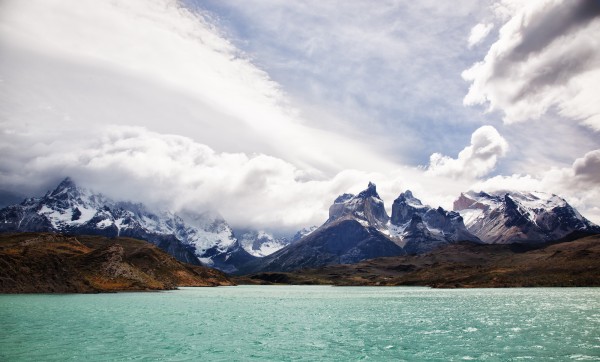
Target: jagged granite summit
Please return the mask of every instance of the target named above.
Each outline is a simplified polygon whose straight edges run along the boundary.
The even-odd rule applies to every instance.
[[[376,185],[369,181],[368,188],[356,195],[348,194],[344,194],[335,199],[334,203],[329,207],[329,218],[326,223],[331,223],[343,217],[351,217],[366,226],[372,226],[381,229],[385,229],[388,222],[389,218],[385,209],[383,200],[381,199],[376,190]]]
[[[562,239],[574,233],[583,235],[600,233],[600,227],[589,221],[563,199],[558,196],[541,192],[531,192],[499,191],[491,193],[469,191],[462,194],[454,203],[454,209],[462,214],[468,229],[486,243],[542,243]]]
[[[444,245],[462,241],[480,242],[479,238],[468,231],[459,213],[452,211],[447,211],[440,207],[436,209],[423,204],[419,199],[415,198],[411,191],[405,191],[395,200],[392,206],[392,215],[390,219],[389,234],[392,238],[398,240],[408,254],[417,254],[427,252]]]
[[[481,243],[480,239],[467,230],[459,213],[439,208],[435,209],[423,204],[409,191],[404,192],[394,201],[391,218],[387,214],[384,203],[377,192],[375,184],[369,183],[367,188],[357,195],[344,194],[336,198],[329,209],[329,217],[323,225],[304,238],[264,258],[253,261],[241,268],[241,272],[278,271],[287,271],[319,267],[332,264],[348,264],[379,257],[426,253],[442,246],[462,241]]]
[[[236,271],[236,264],[243,264],[253,258],[237,242],[230,227],[217,212],[206,212],[201,214],[185,213],[180,215],[167,211],[152,212],[143,205],[126,202],[115,202],[104,196],[83,188],[78,187],[72,179],[66,177],[54,190],[39,198],[30,198],[17,205],[12,205],[0,210],[0,232],[57,232],[78,235],[99,235],[111,238],[118,237],[127,237],[141,239],[151,242],[181,261],[198,265],[202,263],[229,272]]]

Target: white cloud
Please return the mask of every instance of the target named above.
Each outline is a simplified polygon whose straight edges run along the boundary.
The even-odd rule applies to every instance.
[[[322,222],[324,218],[323,211],[332,196],[354,185],[357,172],[345,172],[325,181],[303,181],[303,171],[283,160],[262,154],[220,153],[187,137],[161,134],[138,127],[108,126],[97,135],[89,134],[84,139],[57,147],[50,139],[42,137],[37,139],[36,147],[21,150],[18,168],[1,161],[3,170],[12,166],[11,172],[0,174],[0,183],[7,185],[31,182],[31,178],[42,182],[70,175],[81,184],[104,193],[116,199],[139,201],[175,210],[185,209],[198,211],[210,208],[218,208],[231,223],[260,226],[295,227]],[[21,148],[21,142],[31,138],[15,136],[9,143],[15,149]]]
[[[499,38],[491,47],[484,59],[463,72],[463,78],[472,83],[464,101],[465,105],[488,104],[490,111],[499,110],[504,112],[504,122],[509,123],[538,119],[548,112],[555,110],[563,117],[585,124],[596,131],[600,130],[600,99],[597,92],[597,86],[600,82],[600,39],[596,36],[600,31],[600,6],[597,2],[584,0],[570,1],[545,0],[533,2],[503,1],[498,12],[509,19],[500,29]]]
[[[489,34],[494,27],[494,23],[479,23],[471,29],[470,34],[468,40],[468,44],[470,48],[477,44],[484,40]]]
[[[50,130],[95,127],[106,123],[147,127],[154,131],[187,135],[218,150],[268,153],[307,169],[328,172],[350,167],[370,169],[392,165],[383,157],[356,140],[306,125],[280,88],[267,74],[241,55],[213,26],[172,0],[130,1],[124,3],[87,0],[75,1],[6,1],[0,2],[0,50],[4,56],[0,60],[0,92],[3,102],[0,106],[0,115],[5,128],[18,128],[24,131],[46,127]],[[356,157],[349,159],[344,149],[357,149]]]
[[[587,182],[593,185],[597,185],[600,184],[600,150],[594,150],[585,154],[584,157],[576,159],[572,167],[574,176],[578,178],[583,182]]]
[[[456,159],[437,153],[432,154],[430,158],[430,163],[427,170],[428,173],[440,176],[446,176],[454,178],[475,178],[484,176],[491,172],[495,167],[499,158],[504,157],[508,149],[508,144],[493,126],[481,126],[471,135],[471,144],[463,149],[458,155]]]

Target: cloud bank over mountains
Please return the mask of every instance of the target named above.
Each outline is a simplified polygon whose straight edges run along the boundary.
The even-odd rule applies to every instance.
[[[315,58],[298,58],[297,53],[281,59],[291,63],[275,70],[235,46],[209,10],[170,0],[107,2],[89,0],[69,1],[7,1],[0,2],[0,129],[0,188],[41,194],[67,174],[83,185],[116,198],[167,206],[175,210],[217,208],[233,225],[290,230],[321,223],[327,218],[327,207],[339,193],[361,191],[369,180],[377,183],[381,197],[390,201],[409,188],[429,204],[449,207],[461,191],[506,188],[549,191],[562,195],[592,221],[600,222],[600,149],[583,149],[566,164],[560,161],[530,175],[527,169],[508,174],[498,172],[506,169],[512,151],[526,146],[512,143],[506,135],[514,122],[524,122],[556,110],[561,121],[598,131],[599,102],[594,83],[600,46],[594,37],[598,22],[595,8],[584,2],[542,2],[522,7],[510,1],[492,5],[497,17],[494,24],[487,18],[464,24],[460,44],[464,52],[486,47],[495,29],[502,29],[484,59],[462,74],[472,83],[464,103],[486,105],[504,114],[506,125],[490,114],[481,113],[477,119],[448,119],[448,124],[424,120],[419,132],[414,122],[401,137],[405,115],[397,114],[398,122],[383,142],[381,132],[390,115],[368,123],[343,120],[345,112],[376,116],[368,107],[380,107],[390,112],[385,104],[403,101],[385,94],[396,83],[392,79],[365,95],[360,89],[370,83],[371,69],[355,76],[356,93],[365,104],[340,110],[342,116],[331,118],[297,99],[306,84],[277,83],[271,75],[297,65],[294,76],[314,77],[317,88],[328,93],[329,100],[346,95],[350,83],[341,82],[339,88],[323,88],[331,79],[318,81],[317,69],[332,40],[306,31],[307,54],[315,54]],[[337,66],[351,69],[374,58],[388,59],[384,71],[396,56],[404,60],[401,38],[386,33],[369,47],[372,57],[357,48],[356,59]],[[379,143],[417,145],[423,141],[440,148],[421,156],[428,165],[386,151]],[[365,36],[366,20],[355,28],[334,22],[340,44],[352,48],[352,34]],[[377,11],[369,11],[370,24],[398,6],[409,14],[406,4],[390,2]],[[428,79],[425,71],[414,82],[426,94],[439,79]],[[290,6],[297,21],[315,10],[296,3]],[[560,15],[566,20],[547,31],[544,21]],[[447,76],[459,83],[448,86],[453,91],[466,87],[458,73]],[[414,64],[389,74],[400,75],[425,65]],[[278,5],[265,2],[264,9],[276,9]],[[414,114],[428,110],[422,107],[409,110]],[[476,2],[465,1],[465,6],[480,7]],[[397,32],[404,31],[399,18]],[[581,45],[587,41],[587,54]]]

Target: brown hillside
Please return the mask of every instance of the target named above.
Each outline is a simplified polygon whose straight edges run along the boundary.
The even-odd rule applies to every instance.
[[[333,265],[321,268],[288,273],[259,273],[240,280],[240,282],[265,282],[295,284],[371,285],[414,285],[451,288],[458,287],[516,287],[545,286],[549,287],[566,286],[600,286],[600,235],[583,238],[573,241],[535,248],[518,245],[489,245],[459,244],[451,245],[423,255],[391,257],[374,259],[351,265]]]
[[[181,263],[151,244],[137,239],[121,238],[112,239],[96,236],[68,236],[46,233],[17,233],[13,234],[0,234],[0,293],[81,293],[175,289],[178,286],[202,286],[235,285],[224,273],[209,268]]]

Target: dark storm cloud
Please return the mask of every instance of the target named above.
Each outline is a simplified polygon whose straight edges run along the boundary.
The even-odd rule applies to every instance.
[[[532,18],[527,26],[522,28],[522,40],[520,44],[514,48],[507,59],[514,62],[522,61],[534,53],[538,53],[560,37],[576,31],[585,26],[595,18],[600,16],[600,1],[594,0],[568,0],[557,6],[548,8],[548,9],[537,14]]]

